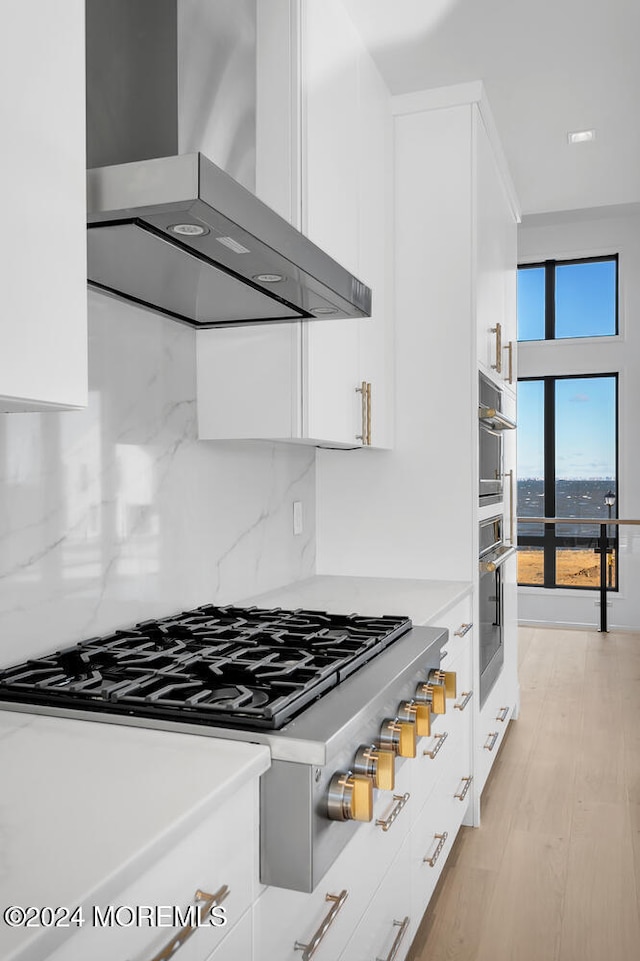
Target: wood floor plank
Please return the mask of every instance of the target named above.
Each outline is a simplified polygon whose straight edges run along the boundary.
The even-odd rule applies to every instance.
[[[483,936],[475,961],[556,961],[559,952],[564,890],[567,873],[569,838],[539,835],[533,845],[529,833],[514,830],[509,835],[499,873],[495,883],[491,906],[483,930]]]
[[[640,920],[638,915],[634,863],[630,842],[631,827],[628,806],[624,804],[582,803],[577,801],[571,838],[558,961],[599,961],[603,958],[636,958],[640,939]]]
[[[482,796],[480,828],[463,828],[409,956],[410,961],[598,961],[604,957],[621,961],[638,956],[640,937],[640,634],[524,628],[521,632],[520,659],[521,717],[510,725]]]

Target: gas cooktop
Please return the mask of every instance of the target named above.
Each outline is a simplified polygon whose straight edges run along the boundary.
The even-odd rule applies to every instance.
[[[310,703],[344,680],[412,628],[410,618],[389,616],[334,615],[315,611],[205,606],[178,615],[139,623],[129,630],[121,630],[0,671],[0,701],[171,720],[236,728],[278,730]]]

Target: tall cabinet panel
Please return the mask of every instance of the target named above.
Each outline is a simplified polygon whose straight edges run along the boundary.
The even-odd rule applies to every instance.
[[[82,407],[87,403],[87,341],[85,167],[85,123],[84,0],[56,4],[45,0],[10,0],[2,6],[3,52],[0,62],[0,114],[2,125],[2,176],[0,187],[5,224],[0,262],[3,316],[0,325],[0,411],[41,410],[58,407]]]
[[[480,370],[501,388],[506,414],[515,417],[515,388],[508,381],[510,352],[515,381],[515,321],[516,239],[517,208],[480,82],[445,90],[427,91],[395,98],[395,304],[397,339],[396,442],[392,455],[367,458],[318,453],[318,573],[469,580],[474,586],[473,679],[474,745],[473,820],[478,823],[480,790],[499,748],[501,735],[518,709],[515,557],[505,562],[502,572],[503,610],[504,666],[493,691],[485,681],[480,709],[479,574],[479,522],[500,514],[506,542],[515,538],[515,442],[512,431],[505,441],[503,496],[487,506],[479,504],[478,378]],[[496,362],[496,326],[501,331],[500,364]]]

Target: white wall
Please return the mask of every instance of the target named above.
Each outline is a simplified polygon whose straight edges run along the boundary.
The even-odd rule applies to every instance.
[[[89,298],[89,405],[86,410],[41,414],[0,414],[0,663],[8,663],[151,617],[157,617],[209,601],[230,602],[312,574],[315,561],[314,513],[315,509],[314,450],[289,446],[200,443],[196,438],[195,332],[186,326],[93,292]],[[292,500],[304,501],[305,534],[292,536]]]
[[[640,519],[640,446],[638,442],[638,419],[640,412],[640,215],[632,210],[624,217],[617,208],[615,217],[607,217],[604,207],[598,217],[575,214],[554,219],[550,216],[526,218],[519,230],[519,262],[523,263],[552,258],[566,258],[619,253],[620,302],[620,337],[549,343],[524,343],[519,346],[519,377],[567,373],[619,372],[619,482],[618,517]],[[534,588],[519,588],[519,617],[522,622],[597,626],[599,622],[599,608],[592,593],[567,590],[546,591]],[[624,527],[620,530],[619,592],[610,594],[609,628],[640,629],[640,528]]]

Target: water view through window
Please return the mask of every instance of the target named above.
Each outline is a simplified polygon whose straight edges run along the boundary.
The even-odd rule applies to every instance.
[[[576,519],[576,523],[551,526],[523,523],[519,524],[518,580],[520,584],[598,589],[600,583],[599,524],[579,523],[580,518],[606,521],[609,516],[616,516],[615,505],[610,509],[604,498],[610,493],[617,495],[616,469],[617,459],[616,443],[617,377],[612,374],[587,377],[550,377],[521,381],[518,386],[519,453],[518,458],[518,513],[520,517],[556,516]],[[610,587],[617,587],[615,528],[610,528],[611,542],[607,556],[607,580]]]

